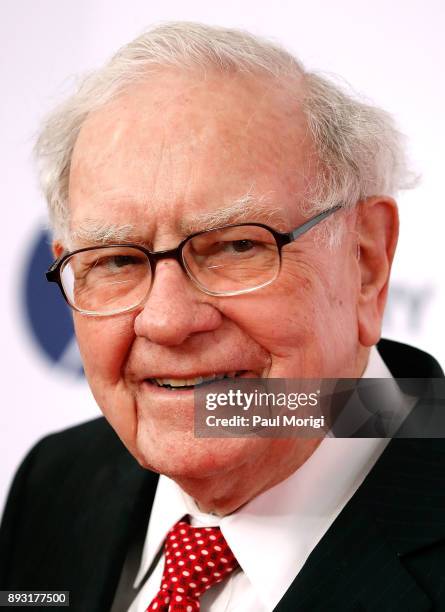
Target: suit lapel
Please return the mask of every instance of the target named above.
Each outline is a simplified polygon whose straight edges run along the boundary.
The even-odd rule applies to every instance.
[[[432,602],[417,583],[416,578],[407,568],[404,557],[412,559],[416,552],[445,539],[445,530],[443,477],[445,462],[440,441],[430,440],[393,440],[362,485],[311,554],[304,567],[276,608],[276,612],[309,612],[330,610],[379,612],[397,610],[424,612],[432,608]]]
[[[306,564],[277,607],[276,612],[360,611],[379,612],[394,610],[425,612],[430,609],[430,601],[403,567],[398,559],[363,508],[358,510],[352,503],[339,517],[335,523],[311,554]]]

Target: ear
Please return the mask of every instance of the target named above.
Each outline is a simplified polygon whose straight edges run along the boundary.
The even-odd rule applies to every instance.
[[[358,250],[361,285],[357,308],[360,343],[365,346],[371,346],[377,343],[380,338],[384,308],[386,303],[390,272],[398,237],[399,222],[397,206],[392,198],[384,196],[370,198],[359,203],[358,208],[357,226],[358,232]]]
[[[52,250],[53,254],[56,259],[66,250],[60,241],[53,241],[52,244]]]

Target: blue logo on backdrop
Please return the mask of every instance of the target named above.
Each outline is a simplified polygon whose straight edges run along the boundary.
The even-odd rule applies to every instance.
[[[25,270],[24,299],[26,313],[33,337],[39,347],[51,361],[66,370],[80,376],[83,372],[80,355],[75,337],[71,313],[57,286],[46,281],[45,272],[54,259],[50,247],[50,233],[41,229],[30,249]]]

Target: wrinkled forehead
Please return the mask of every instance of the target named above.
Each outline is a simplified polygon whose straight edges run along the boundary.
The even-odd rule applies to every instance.
[[[269,203],[272,213],[281,206],[285,210],[289,200],[295,202],[303,197],[309,180],[314,155],[300,104],[301,92],[297,83],[288,84],[273,78],[245,76],[237,74],[218,74],[194,75],[165,71],[129,88],[117,98],[89,116],[84,123],[75,146],[71,166],[69,195],[71,224],[74,228],[86,218],[112,216],[117,223],[125,221],[125,212],[129,210],[152,218],[162,214],[164,220],[174,217],[186,226],[188,216],[196,216],[198,211],[208,215],[228,207],[248,196],[261,203],[262,211]]]

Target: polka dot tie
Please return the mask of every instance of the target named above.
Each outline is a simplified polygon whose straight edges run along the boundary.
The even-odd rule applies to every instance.
[[[238,563],[218,527],[210,527],[200,528],[190,526],[186,518],[176,523],[168,533],[165,544],[165,565],[160,590],[145,612],[195,612],[200,610],[199,597],[213,585],[222,581],[234,570],[238,567]]]

